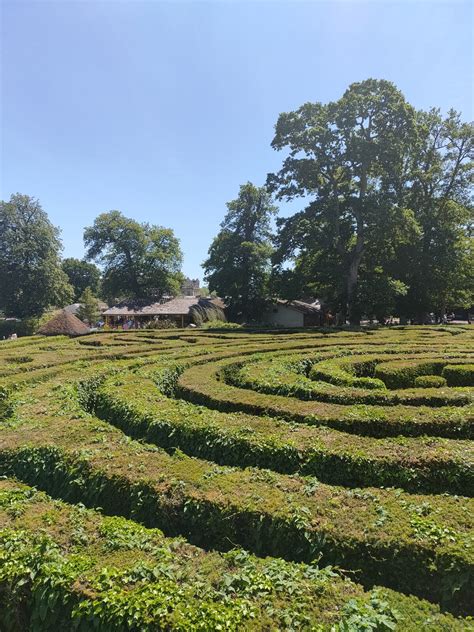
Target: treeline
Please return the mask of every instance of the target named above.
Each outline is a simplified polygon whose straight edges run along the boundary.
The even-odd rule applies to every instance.
[[[275,295],[290,299],[318,297],[340,322],[359,323],[362,314],[383,321],[389,314],[425,323],[429,312],[441,315],[455,308],[470,308],[474,303],[474,262],[472,232],[473,222],[474,126],[461,121],[460,116],[452,110],[444,117],[439,110],[416,111],[391,82],[368,80],[350,86],[340,100],[326,104],[306,103],[297,110],[279,115],[272,144],[274,150],[286,150],[286,155],[279,173],[267,175],[266,187],[260,189],[248,184],[242,187],[238,199],[228,205],[229,211],[211,248],[205,266],[210,288],[225,296],[230,289],[233,310],[245,316],[259,311],[262,299]],[[281,200],[302,199],[302,209],[291,217],[276,219],[276,232],[270,233],[271,217],[276,213],[269,194]]]
[[[51,307],[61,307],[70,303],[80,301],[85,303],[85,319],[92,322],[97,296],[111,302],[126,298],[158,298],[166,294],[177,294],[185,278],[181,272],[182,254],[179,243],[172,230],[127,218],[115,210],[99,215],[91,226],[84,230],[85,260],[71,258],[61,259],[62,245],[59,236],[59,229],[53,226],[38,201],[28,196],[16,194],[7,202],[0,202],[0,308],[5,316],[35,320]]]
[[[416,111],[392,83],[370,79],[350,86],[338,102],[305,104],[295,111],[279,115],[272,147],[286,152],[280,171],[268,175],[265,186],[242,185],[237,198],[227,204],[228,210],[203,265],[209,289],[225,299],[231,317],[246,322],[258,319],[268,301],[276,296],[289,299],[318,299],[342,322],[358,323],[363,315],[382,321],[389,315],[425,322],[429,313],[440,315],[457,308],[469,309],[474,303],[473,204],[474,162],[474,127],[453,111],[443,116],[439,110]],[[38,314],[48,306],[79,299],[87,288],[109,300],[119,297],[153,298],[177,292],[182,282],[180,244],[172,230],[128,219],[117,211],[101,214],[85,232],[86,260],[60,259],[59,231],[51,225],[37,201],[18,194],[0,205],[0,307],[6,314],[23,317]],[[301,209],[290,217],[277,217],[276,201],[301,199]]]

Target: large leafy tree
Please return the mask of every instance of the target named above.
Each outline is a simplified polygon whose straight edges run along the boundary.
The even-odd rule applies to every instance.
[[[391,82],[370,79],[359,83],[352,84],[338,101],[329,103],[307,103],[294,112],[284,113],[279,116],[272,145],[277,150],[288,148],[289,154],[279,172],[268,176],[267,186],[281,199],[305,198],[308,203],[305,209],[290,218],[281,220],[275,262],[278,266],[293,258],[296,262],[294,278],[304,272],[304,279],[299,278],[309,289],[325,292],[333,306],[341,311],[342,321],[348,316],[352,322],[358,322],[360,315],[358,295],[360,273],[371,245],[382,233],[390,242],[397,237],[401,225],[415,228],[413,213],[399,203],[401,180],[408,152],[416,133],[414,110]],[[289,272],[283,272],[282,276],[288,287]],[[404,239],[410,238],[405,230]]]
[[[434,312],[440,315],[454,307],[471,307],[474,303],[474,252],[472,240],[474,164],[474,126],[461,121],[459,114],[451,111],[444,117],[437,108],[426,112],[417,112],[417,138],[406,166],[403,194],[403,204],[412,208],[419,228],[417,239],[399,250],[399,274],[409,289],[405,296],[398,301],[398,310],[402,315],[424,321],[428,312]]]
[[[74,300],[78,301],[86,288],[90,288],[93,294],[98,295],[100,287],[100,271],[96,265],[92,263],[75,258],[67,258],[63,260],[61,265],[68,278],[70,283],[74,290]]]
[[[205,277],[211,291],[224,298],[232,316],[246,321],[258,316],[262,309],[269,291],[269,282],[271,269],[270,258],[272,254],[271,235],[271,218],[276,212],[276,208],[272,203],[271,196],[264,187],[257,187],[249,182],[240,187],[238,198],[226,204],[228,211],[220,227],[220,231],[210,246],[207,259],[204,263]]]
[[[63,306],[72,300],[73,290],[66,275],[61,268],[60,259],[61,243],[58,229],[51,224],[46,213],[37,200],[26,195],[17,194],[11,196],[10,201],[0,201],[0,307],[7,316],[28,317],[41,315],[44,310],[52,306]]]
[[[171,229],[139,222],[126,217],[116,209],[98,216],[91,227],[85,228],[84,239],[86,247],[86,259],[96,261],[103,266],[103,294],[111,299],[120,297],[157,299],[166,294],[178,294],[183,278],[181,271],[182,255],[179,242]]]

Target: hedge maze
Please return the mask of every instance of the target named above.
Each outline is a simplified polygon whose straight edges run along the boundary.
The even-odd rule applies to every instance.
[[[173,330],[97,334],[75,339],[34,337],[1,344],[0,358],[0,630],[310,630],[319,632],[453,630],[474,630],[474,543],[474,447],[474,335],[468,327],[395,327],[385,330],[266,333]]]

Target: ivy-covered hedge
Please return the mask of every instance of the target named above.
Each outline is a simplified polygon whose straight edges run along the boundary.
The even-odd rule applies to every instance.
[[[60,630],[100,630],[118,632],[136,630],[260,630],[273,628],[340,632],[358,628],[415,631],[429,624],[431,630],[466,630],[469,623],[440,612],[435,605],[379,588],[368,592],[330,567],[290,563],[271,558],[259,559],[237,548],[226,554],[206,553],[179,540],[166,538],[157,529],[148,529],[122,518],[101,516],[96,512],[51,500],[46,495],[12,481],[0,481],[0,626],[4,632]]]
[[[189,403],[175,400],[159,394],[156,384],[169,395],[173,393],[173,386],[182,371],[182,366],[154,373],[154,382],[139,374],[117,376],[99,383],[95,380],[81,382],[79,391],[83,404],[101,418],[113,424],[134,438],[140,438],[170,450],[178,448],[190,455],[211,460],[223,465],[253,466],[262,467],[285,473],[296,472],[317,477],[324,482],[354,486],[366,485],[399,487],[410,491],[445,492],[474,496],[474,453],[470,442],[431,438],[427,441],[409,438],[402,442],[389,439],[378,440],[367,437],[354,437],[338,431],[313,427],[294,427],[272,419],[245,415],[236,416],[209,410]],[[242,432],[243,425],[248,432]]]
[[[427,598],[456,613],[471,613],[474,583],[473,500],[462,495],[472,489],[472,407],[455,398],[472,396],[469,387],[418,390],[430,405],[351,403],[354,390],[368,397],[397,396],[397,391],[313,382],[311,386],[349,398],[344,402],[297,399],[288,393],[269,394],[225,382],[250,377],[272,356],[283,369],[278,386],[307,384],[311,357],[320,362],[334,359],[355,379],[372,379],[378,365],[367,358],[380,356],[386,365],[406,360],[410,365],[433,361],[451,365],[468,364],[473,334],[468,328],[420,328],[282,334],[235,332],[123,332],[90,336],[93,346],[74,340],[26,339],[0,349],[0,375],[10,409],[0,422],[0,475],[16,476],[80,507],[81,503],[149,527],[159,527],[169,536],[184,536],[190,543],[222,552],[238,545],[259,556],[278,556],[279,569],[292,567],[289,561],[339,565],[367,587],[383,583],[383,592],[348,600],[313,599],[295,579],[291,594],[298,595],[298,616],[310,616],[312,630],[352,630],[357,625],[370,629],[422,629],[432,623],[447,631],[470,623],[442,617],[432,606],[398,594],[391,602],[389,587]],[[73,624],[104,629],[133,629],[136,613],[138,629],[161,629],[157,618],[161,603],[167,603],[165,629],[193,629],[193,624],[204,626],[206,607],[213,628],[265,629],[268,603],[282,617],[279,629],[305,629],[296,618],[296,604],[283,593],[261,596],[254,586],[267,585],[267,571],[254,577],[252,567],[231,561],[239,577],[229,605],[213,599],[221,574],[211,560],[226,556],[200,554],[198,567],[214,579],[209,590],[206,578],[193,579],[194,592],[187,592],[186,573],[178,569],[178,585],[172,572],[155,587],[155,574],[137,572],[138,582],[145,581],[151,592],[142,593],[128,564],[133,550],[92,550],[90,558],[97,564],[92,574],[62,575],[81,555],[80,542],[90,540],[89,533],[72,523],[74,544],[68,543],[65,567],[49,559],[42,568],[41,546],[49,550],[49,543],[35,544],[28,562],[52,589],[51,604],[63,602],[65,619],[48,619],[48,606],[39,605],[44,595],[25,574],[19,578],[25,592],[12,594],[12,583],[0,581],[0,602],[14,606],[0,609],[27,618],[12,623],[20,627],[34,611],[32,629],[69,627],[68,613],[85,600],[88,619],[74,619]],[[50,509],[31,533],[49,532],[56,520]],[[57,544],[72,522],[63,507],[64,522],[51,539]],[[21,520],[22,510],[12,505],[6,512],[10,520]],[[23,551],[21,538],[8,541],[8,552]],[[21,557],[10,557],[12,572],[21,567]],[[113,570],[99,586],[100,567]],[[250,601],[241,620],[240,598]],[[28,528],[19,524],[8,531],[17,535]],[[192,549],[183,543],[189,565]],[[122,620],[122,603],[131,606]],[[110,540],[99,528],[100,542]],[[404,617],[398,623],[395,609]]]

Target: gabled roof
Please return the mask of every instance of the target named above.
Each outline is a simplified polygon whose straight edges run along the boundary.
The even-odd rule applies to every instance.
[[[304,314],[319,314],[321,311],[321,304],[318,300],[310,304],[302,301],[296,300],[289,300],[277,299],[277,304],[285,306],[289,308]]]
[[[191,306],[198,304],[200,299],[197,297],[186,297],[182,298],[174,298],[160,305],[157,311],[158,315],[187,315]]]
[[[188,315],[190,307],[199,303],[199,297],[182,297],[180,298],[174,298],[165,302],[158,302],[150,303],[145,300],[125,301],[106,310],[102,315],[117,316],[144,316],[167,315]]]

